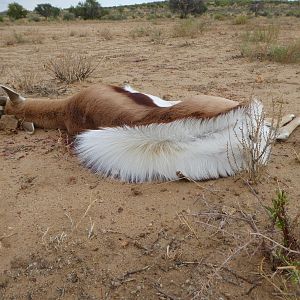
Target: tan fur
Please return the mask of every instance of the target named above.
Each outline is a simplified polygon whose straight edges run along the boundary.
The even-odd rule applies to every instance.
[[[107,127],[127,125],[143,125],[153,123],[165,123],[180,119],[192,117],[197,118],[211,118],[229,111],[240,106],[238,102],[218,97],[201,95],[188,98],[182,102],[170,107],[161,107],[145,105],[136,101],[125,92],[122,92],[119,88],[107,85],[96,85],[86,89],[67,99],[63,100],[52,100],[28,99],[21,104],[13,105],[9,100],[6,106],[5,113],[15,115],[16,117],[25,121],[33,122],[37,127],[58,129],[65,129],[71,134],[75,134],[86,129],[96,129],[100,127]]]

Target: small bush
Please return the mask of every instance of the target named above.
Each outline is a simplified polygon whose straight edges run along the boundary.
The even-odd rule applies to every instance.
[[[63,20],[66,21],[70,21],[75,20],[75,14],[70,12],[67,12],[63,13]]]
[[[269,50],[267,55],[269,60],[272,61],[283,63],[299,63],[300,61],[300,40],[297,41],[284,46],[276,45],[271,46]]]
[[[0,15],[0,22],[4,22],[4,20],[3,16]]]
[[[182,21],[174,26],[173,31],[173,37],[186,37],[195,38],[203,33],[205,29],[206,25],[204,22],[197,21],[193,19],[190,19]]]
[[[45,65],[46,70],[55,78],[62,82],[68,83],[69,84],[78,81],[82,81],[91,76],[91,75],[95,70],[97,66],[94,66],[92,58],[89,58],[85,56],[73,54],[67,54],[58,58],[50,59]]]
[[[236,25],[243,25],[247,23],[248,17],[244,15],[240,15],[240,16],[235,17],[234,21],[233,19],[233,24]]]
[[[30,22],[40,22],[41,20],[41,18],[36,14],[29,14],[27,17]]]

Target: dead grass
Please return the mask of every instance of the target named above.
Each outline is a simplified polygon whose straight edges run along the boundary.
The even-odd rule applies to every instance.
[[[11,34],[3,38],[3,45],[9,46],[13,46],[19,44],[42,44],[44,41],[44,37],[37,31],[29,31],[24,33],[16,32],[18,31],[13,31]]]
[[[83,81],[89,77],[90,77],[97,67],[94,63],[93,58],[75,54],[66,54],[59,57],[51,58],[45,63],[45,69],[49,72],[52,77],[68,84],[78,81]]]
[[[206,28],[206,23],[203,21],[196,20],[192,19],[188,19],[188,20],[181,21],[174,26],[173,29],[173,37],[177,38],[180,37],[184,37],[195,38],[203,34],[203,33]]]
[[[51,81],[47,80],[41,80],[40,74],[32,72],[25,72],[18,70],[14,70],[10,72],[10,85],[18,91],[23,93],[26,95],[52,96],[58,96],[64,94],[66,91],[66,87],[58,85]]]

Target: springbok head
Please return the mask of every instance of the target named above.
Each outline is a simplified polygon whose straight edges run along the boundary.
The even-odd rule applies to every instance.
[[[16,92],[9,88],[3,85],[0,85],[1,88],[5,91],[9,98],[5,97],[1,97],[0,99],[1,101],[1,105],[5,107],[4,109],[4,113],[7,114],[12,115],[16,115],[17,117],[18,112],[20,112],[23,107],[25,103],[26,99]],[[32,122],[28,122],[20,118],[19,122],[20,121],[25,131],[31,134],[35,133],[34,132],[34,125]]]

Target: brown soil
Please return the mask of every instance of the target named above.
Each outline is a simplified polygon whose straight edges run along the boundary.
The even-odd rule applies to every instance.
[[[295,217],[300,208],[299,195],[300,172],[295,153],[300,153],[300,130],[298,129],[287,142],[275,144],[272,157],[261,183],[252,190],[238,177],[195,183],[181,180],[157,184],[127,184],[94,175],[80,165],[67,142],[66,134],[58,131],[37,130],[33,136],[19,130],[15,132],[0,132],[0,299],[237,299],[274,299],[279,291],[270,284],[271,262],[262,259],[261,240],[249,234],[253,229],[249,220],[253,220],[264,234],[271,225],[262,205],[269,205],[278,186],[286,190],[290,198],[289,215]],[[17,88],[16,74],[23,71],[37,75],[33,80],[47,82],[51,79],[43,67],[48,58],[70,51],[94,57],[99,66],[90,80],[57,90],[70,94],[90,84],[99,82],[121,85],[128,82],[136,89],[171,99],[180,99],[188,95],[203,93],[222,96],[241,101],[254,94],[260,97],[270,113],[272,97],[283,97],[285,112],[300,114],[300,77],[299,66],[256,61],[252,62],[240,56],[240,34],[246,27],[213,20],[203,34],[196,38],[172,38],[172,30],[175,21],[153,22],[104,22],[54,23],[27,25],[8,25],[0,27],[0,82]],[[296,18],[282,18],[275,21],[280,24],[280,40],[287,41],[300,37],[300,20]],[[145,28],[147,35],[131,38],[132,29]],[[23,42],[10,42],[15,33],[23,35]],[[285,291],[283,280],[275,276],[273,282]],[[267,19],[250,20],[251,25],[271,22]],[[266,276],[261,276],[261,264]]]

